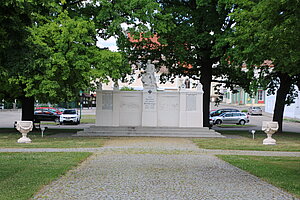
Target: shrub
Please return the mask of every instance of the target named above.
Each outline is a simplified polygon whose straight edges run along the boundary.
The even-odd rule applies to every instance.
[[[127,86],[125,86],[121,88],[120,91],[136,91],[132,88]]]

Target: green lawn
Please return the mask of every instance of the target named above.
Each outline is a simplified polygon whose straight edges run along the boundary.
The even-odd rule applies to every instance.
[[[80,123],[85,124],[95,124],[96,120],[97,119],[89,118],[81,118]]]
[[[71,135],[75,133],[81,129],[49,129],[45,131],[45,135],[42,139],[40,131],[34,131],[29,133],[28,136],[32,141],[32,143],[24,144],[20,144],[16,141],[22,136],[19,132],[13,129],[0,129],[0,148],[93,148],[102,147],[105,141],[110,138],[92,137],[72,137]],[[62,133],[70,137],[48,137],[54,134],[59,134],[57,133]]]
[[[218,155],[218,157],[229,163],[246,171],[270,183],[275,186],[279,187],[300,198],[300,157],[278,157],[248,156],[224,155]]]
[[[64,174],[73,167],[77,165],[88,157],[92,153],[83,152],[69,153],[64,152],[62,153],[0,153],[0,199],[3,200],[26,200],[30,198],[44,186],[48,184],[59,177]]]
[[[240,150],[250,150],[271,151],[300,151],[300,133],[289,133],[273,134],[273,138],[277,140],[277,145],[262,145],[263,141],[266,137],[266,134],[260,131],[255,134],[255,140],[252,139],[252,135],[247,131],[231,131],[219,131],[222,135],[226,136],[231,135],[236,136],[240,136],[240,138],[227,139],[223,138],[210,138],[192,139],[197,144],[199,148],[209,149]]]
[[[80,121],[82,122],[80,123],[87,124],[95,124],[96,119],[96,115],[82,115],[82,117]]]
[[[229,124],[221,124],[216,126],[219,126],[217,127],[228,128],[233,128],[238,127],[236,128],[249,127],[257,127],[254,125],[243,125]]]

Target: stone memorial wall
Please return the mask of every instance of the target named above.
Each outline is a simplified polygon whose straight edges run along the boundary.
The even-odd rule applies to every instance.
[[[147,88],[142,91],[120,91],[116,90],[112,91],[97,90],[97,97],[96,126],[126,126],[149,127],[203,127],[202,111],[203,97],[203,93],[202,89],[195,90],[183,89],[176,91],[158,91]]]
[[[143,91],[118,91],[118,84],[116,84],[113,91],[108,91],[102,90],[102,86],[100,83],[97,94],[96,126],[111,126],[116,127],[120,126],[147,127],[203,127],[203,113],[202,109],[203,101],[203,94],[202,85],[199,83],[196,90],[186,89],[184,85],[176,91],[158,91],[154,74],[155,72],[155,66],[148,60],[146,69],[142,76]]]

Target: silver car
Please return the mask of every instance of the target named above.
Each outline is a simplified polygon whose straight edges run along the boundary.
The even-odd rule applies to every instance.
[[[248,112],[249,115],[262,115],[262,111],[261,107],[249,107]]]
[[[235,124],[244,125],[245,123],[249,123],[249,117],[246,113],[238,112],[227,112],[218,116],[212,117],[210,118],[210,122],[212,125],[219,124]]]

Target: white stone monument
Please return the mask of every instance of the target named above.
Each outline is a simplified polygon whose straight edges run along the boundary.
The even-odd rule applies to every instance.
[[[276,145],[276,140],[272,138],[272,135],[278,130],[279,126],[278,127],[278,122],[268,121],[263,121],[262,128],[263,131],[267,134],[267,138],[263,140],[263,144],[266,145]]]
[[[202,109],[203,101],[203,94],[202,85],[199,83],[196,90],[186,89],[180,89],[177,91],[158,91],[154,74],[155,70],[155,66],[148,60],[146,71],[142,77],[143,87],[143,91],[131,91],[109,90],[102,90],[101,84],[97,91],[96,126],[126,126],[149,127],[203,127],[203,113]]]
[[[155,73],[155,66],[148,59],[145,73],[142,75],[143,91],[131,91],[109,90],[103,90],[100,83],[97,90],[96,115],[96,124],[76,134],[80,136],[92,136],[96,135],[103,136],[138,136],[140,135],[153,136],[165,134],[165,136],[175,137],[179,136],[184,137],[223,137],[218,133],[203,126],[203,93],[202,86],[199,82],[197,89],[192,89],[180,88],[176,91],[158,91],[154,73]]]
[[[16,129],[22,134],[22,137],[16,142],[21,143],[31,143],[31,139],[27,137],[28,132],[32,131],[33,126],[33,122],[31,121],[17,121],[16,125]]]
[[[143,97],[142,104],[143,102],[142,109],[142,126],[149,126],[156,127],[157,125],[157,87],[155,75],[155,68],[154,64],[151,63],[151,60],[148,60],[147,63],[146,68],[146,72],[142,75],[143,91]]]

